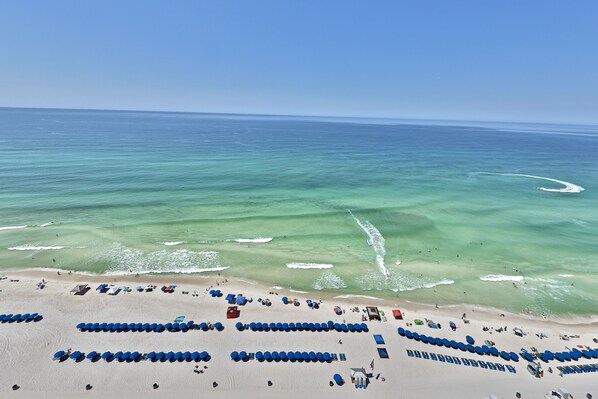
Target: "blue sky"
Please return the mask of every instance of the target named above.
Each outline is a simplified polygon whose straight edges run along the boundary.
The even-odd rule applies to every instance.
[[[374,1],[119,1],[47,1],[7,0],[0,2],[0,106],[164,110],[180,111],[484,120],[542,121],[598,123],[598,1],[504,0]]]

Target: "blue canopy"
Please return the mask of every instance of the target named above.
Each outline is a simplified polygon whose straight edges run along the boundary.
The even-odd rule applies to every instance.
[[[367,332],[369,331],[368,327],[366,323],[361,323],[361,327],[362,331]]]
[[[474,346],[470,344],[466,345],[467,352],[468,351],[472,353],[475,351],[475,350]]]
[[[459,342],[457,345],[458,347],[461,351],[465,351],[467,350],[467,346],[463,342]]]
[[[267,352],[264,352],[264,358],[267,360],[271,360],[272,358],[272,356],[270,352],[269,351],[265,351]]]
[[[112,357],[112,353],[108,351],[107,351],[103,353],[101,357],[103,358],[101,359],[107,359],[111,357]]]
[[[331,353],[325,352],[324,355],[324,359],[326,362],[330,362],[332,359],[331,355],[329,354]]]
[[[120,352],[116,352],[114,355],[114,358],[117,359],[121,359],[123,355],[123,352],[122,351],[118,351]]]
[[[343,384],[344,382],[343,378],[338,374],[334,374],[333,378],[334,380],[339,386]]]
[[[234,294],[228,294],[225,298],[226,301],[229,302],[234,302],[236,297]]]
[[[420,335],[418,333],[414,332],[412,334],[413,339],[417,341],[420,341]]]
[[[209,356],[208,352],[204,351],[203,350],[200,354],[199,358],[202,360],[204,360],[208,358]]]
[[[93,351],[89,353],[88,353],[86,357],[88,359],[93,359],[99,355],[97,352]]]
[[[467,337],[466,335],[466,339],[467,343],[472,345],[476,343],[475,342],[474,338],[468,335]]]
[[[281,360],[286,361],[287,359],[287,353],[285,351],[281,351],[280,353],[279,351],[279,356]]]
[[[293,362],[295,361],[295,356],[294,352],[289,352],[287,355],[288,359]]]
[[[384,344],[385,342],[382,336],[383,335],[375,334],[373,336],[376,343],[377,344]]]
[[[192,353],[191,354],[190,360],[191,358],[191,360],[195,360],[199,358],[200,354],[199,352],[195,351]]]
[[[78,329],[82,329],[85,328],[86,324],[84,323],[81,323],[77,324],[76,328]]]
[[[156,355],[156,359],[159,360],[164,359],[166,358],[166,354],[163,352],[158,352]]]
[[[235,328],[236,326],[237,330],[242,331],[244,330],[244,326],[243,323],[239,322],[238,321],[235,325]]]
[[[509,352],[509,355],[510,359],[516,362],[520,361],[519,360],[519,356],[514,352]]]
[[[256,352],[255,357],[258,361],[262,361],[264,358],[264,356],[262,352],[261,351],[257,351],[259,352]]]
[[[527,352],[522,353],[521,355],[525,360],[529,361],[533,361],[533,356],[529,353]]]
[[[236,299],[236,304],[239,305],[244,305],[246,302],[247,301],[245,297],[243,296],[238,296]]]
[[[59,351],[54,354],[54,358],[59,358],[63,357],[66,353],[67,352],[60,350],[62,351]]]
[[[510,354],[505,351],[501,351],[500,354],[501,357],[506,360],[510,360]]]
[[[456,349],[458,349],[458,342],[454,340],[451,340],[450,343],[451,348]]]
[[[221,322],[217,322],[214,324],[214,328],[218,331],[220,331],[224,328],[222,323]]]
[[[70,355],[71,360],[72,359],[76,359],[80,358],[83,354],[79,351],[76,351],[74,352]]]
[[[475,346],[475,353],[479,355],[483,355],[484,353],[483,348],[479,346]]]
[[[246,351],[242,351],[239,353],[239,357],[243,360],[247,359],[248,357],[248,355]]]

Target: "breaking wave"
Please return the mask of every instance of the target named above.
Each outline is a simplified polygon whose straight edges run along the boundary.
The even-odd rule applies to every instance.
[[[584,188],[578,185],[568,182],[551,178],[539,176],[525,174],[509,173],[501,173],[481,172],[476,173],[479,174],[491,175],[504,176],[511,176],[532,178],[542,180],[549,181],[561,184],[566,187],[560,188],[554,188],[538,187],[539,190],[550,192],[573,193],[579,193],[586,190]]]
[[[327,264],[309,263],[290,263],[286,265],[286,267],[292,269],[329,269],[335,267],[331,264]]]
[[[260,237],[256,238],[248,239],[243,238],[233,239],[232,241],[239,243],[267,243],[272,241],[274,239],[271,237]]]
[[[26,245],[24,246],[20,246],[12,247],[8,248],[8,250],[21,251],[35,251],[54,250],[58,250],[66,248],[62,246],[40,246]]]
[[[525,277],[518,275],[488,275],[480,277],[480,280],[484,281],[495,282],[511,281],[514,282],[519,281],[523,281]]]
[[[342,295],[336,296],[333,298],[341,299],[360,298],[362,298],[374,300],[383,300],[380,298],[369,296],[363,295],[345,294],[347,295]]]
[[[366,234],[373,248],[376,255],[376,262],[379,269],[383,276],[388,279],[389,277],[389,272],[385,265],[384,258],[386,254],[385,244],[385,240],[379,230],[368,221],[357,218],[349,209],[348,211],[360,227]]]
[[[451,285],[455,283],[455,281],[446,278],[439,280],[423,277],[417,277],[404,273],[400,273],[395,271],[391,271],[388,278],[383,278],[379,273],[369,272],[357,278],[356,281],[360,288],[367,291],[374,290],[390,290],[396,292],[412,291],[423,288],[428,289],[443,285]]]
[[[39,225],[39,227],[47,227],[54,224],[54,222],[49,222]]]
[[[0,227],[0,231],[11,230],[21,229],[26,228],[29,226],[27,225],[21,225],[19,226],[8,226]]]
[[[145,252],[139,249],[126,247],[119,243],[113,245],[104,257],[109,264],[106,274],[146,274],[151,273],[155,274],[162,273],[194,273],[215,272],[225,270],[229,268],[220,264],[219,256],[217,252],[213,251],[197,252],[186,249],[171,250],[167,249],[155,251]]]
[[[565,278],[574,277],[574,275],[572,274],[560,274],[557,276]]]
[[[165,242],[158,242],[166,246],[174,246],[186,243],[185,241],[169,241]]]

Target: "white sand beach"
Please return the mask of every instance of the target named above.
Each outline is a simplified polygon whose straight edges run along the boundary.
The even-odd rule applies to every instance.
[[[104,397],[108,394],[126,398],[175,396],[179,398],[204,397],[311,397],[486,398],[493,394],[499,398],[514,398],[517,391],[524,398],[541,398],[550,391],[565,387],[575,398],[585,398],[587,393],[598,395],[597,373],[560,375],[555,366],[598,363],[596,359],[543,363],[544,378],[536,378],[526,371],[527,362],[522,359],[517,362],[422,343],[399,336],[396,328],[403,327],[419,333],[460,341],[470,334],[480,346],[486,340],[494,341],[498,349],[519,353],[521,348],[560,351],[580,345],[597,348],[598,324],[595,320],[573,319],[541,320],[491,309],[453,306],[437,308],[365,297],[340,298],[320,293],[300,293],[244,281],[224,281],[224,277],[174,276],[104,276],[60,273],[53,271],[28,270],[6,272],[7,278],[0,281],[0,313],[38,313],[44,316],[40,322],[0,323],[0,397]],[[364,306],[376,306],[385,313],[386,321],[367,321],[368,333],[315,332],[267,332],[237,331],[235,322],[318,322],[361,323]],[[150,351],[208,351],[211,357],[210,362],[140,362],[52,360],[55,352],[70,349],[83,352]],[[172,323],[177,316],[185,316],[185,321],[223,323],[224,331],[152,332],[81,332],[75,327],[79,322],[134,323]],[[316,351],[345,354],[347,360],[328,363],[232,361],[231,351]],[[515,366],[516,373],[512,373],[409,357],[407,349]],[[242,294],[254,298],[253,302],[240,307],[240,318],[226,320],[227,301],[209,296],[207,291],[212,286],[226,293]],[[356,389],[350,380],[350,368],[363,368],[372,375],[367,389]],[[99,283],[130,286],[133,290],[113,296],[95,291]],[[442,325],[441,330],[413,324],[415,319],[431,319]],[[83,296],[71,294],[71,289],[78,283],[88,283],[91,289]],[[337,372],[347,382],[342,386],[328,385]],[[299,307],[282,304],[282,296],[299,299]],[[135,286],[158,285],[154,292],[135,292]],[[311,309],[305,304],[308,298],[322,302],[319,309]],[[172,284],[177,284],[174,294],[164,293],[158,288]],[[394,320],[392,309],[402,309],[405,320]],[[387,348],[389,359],[379,359],[377,347]],[[381,334],[386,344],[376,345],[372,334]],[[258,298],[270,298],[272,305],[267,307],[257,303]],[[512,332],[516,326],[527,334],[521,338]],[[566,341],[559,338],[563,334],[580,337]],[[339,305],[345,312],[339,316],[333,311]],[[38,290],[35,285],[43,279],[46,287]],[[450,320],[457,324],[456,332],[449,328]],[[462,322],[464,312],[470,323]]]

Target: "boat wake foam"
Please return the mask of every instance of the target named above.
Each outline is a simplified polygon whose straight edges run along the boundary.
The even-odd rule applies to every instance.
[[[379,230],[368,221],[357,218],[349,209],[348,211],[353,218],[360,227],[366,234],[371,245],[376,255],[376,262],[379,269],[383,276],[388,279],[389,277],[389,272],[385,265],[384,258],[386,254],[385,244],[385,240]]]
[[[286,265],[286,267],[292,269],[329,269],[335,267],[331,264],[327,264],[309,263],[290,263]]]
[[[337,275],[330,271],[324,271],[320,277],[313,283],[313,288],[317,290],[332,289],[339,289],[346,288],[347,286],[341,277],[337,276]]]
[[[505,176],[525,177],[554,182],[560,184],[566,187],[560,188],[554,188],[538,187],[539,190],[550,192],[571,193],[579,193],[586,190],[584,188],[578,185],[569,182],[551,178],[539,176],[525,174],[509,173],[503,173],[481,172],[476,172],[476,174],[488,175]]]

